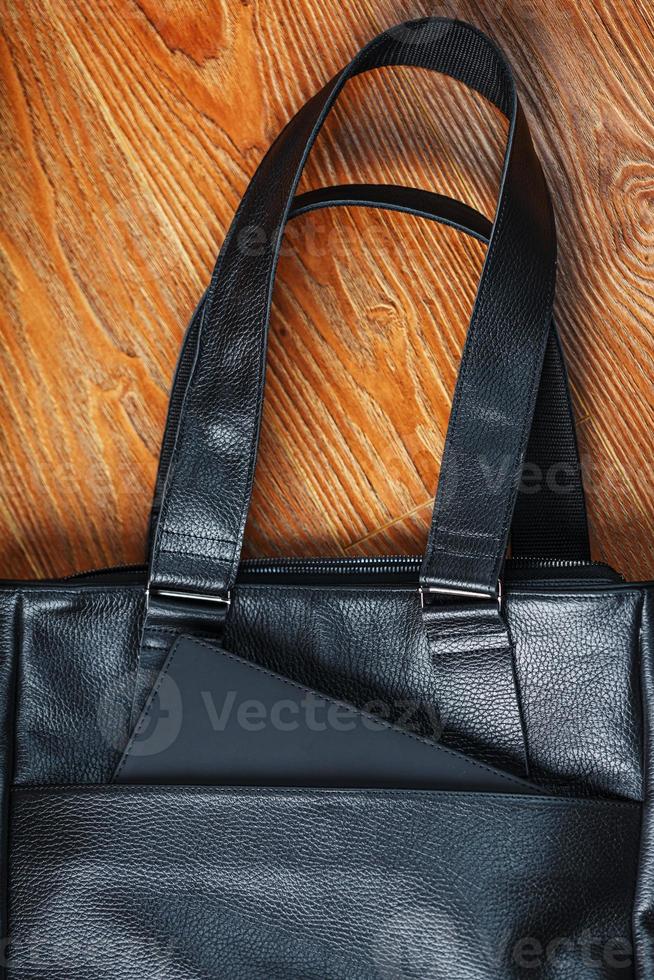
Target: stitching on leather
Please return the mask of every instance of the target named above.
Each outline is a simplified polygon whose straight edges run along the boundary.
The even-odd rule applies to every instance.
[[[480,538],[486,538],[492,540],[499,540],[500,536],[492,533],[482,532],[460,531],[445,525],[438,525],[437,530],[443,531],[449,534],[463,537]]]
[[[159,553],[174,554],[183,557],[198,557],[206,560],[209,559],[216,564],[225,565],[230,565],[230,560],[226,558],[208,556],[206,552],[192,551],[187,549],[181,550],[177,548],[160,546]],[[215,540],[210,538],[209,538],[206,540]]]
[[[455,439],[450,437],[450,433],[456,432],[456,428],[462,396],[465,386],[465,380],[469,369],[470,359],[469,355],[477,343],[475,330],[478,319],[478,310],[488,291],[488,277],[482,273],[464,348],[464,354],[467,347],[467,356],[462,358],[460,366],[451,409],[451,415],[441,465],[443,471],[449,451],[456,453]],[[487,254],[485,268],[489,266],[497,250],[498,231],[503,221],[506,210],[507,202],[506,196],[502,196],[496,216]],[[436,551],[447,551],[443,546],[437,547],[437,541],[430,533],[426,553],[426,565],[434,559]],[[513,148],[513,139],[505,151],[505,166],[508,166],[508,161]],[[517,99],[516,101],[516,119],[517,117]],[[469,555],[460,557],[475,557]],[[437,492],[437,504],[439,495]]]
[[[458,759],[460,755],[444,746],[401,728],[360,709],[353,705],[316,691],[288,678],[279,675],[255,662],[244,659],[219,646],[201,641],[193,637],[186,637],[196,644],[226,657],[239,663],[243,663],[265,675],[281,681],[287,685],[307,694],[318,694],[320,698],[336,706],[348,708],[363,716],[371,719],[385,728],[411,739],[446,753]],[[522,785],[521,781],[508,774],[494,769],[477,760],[465,756],[466,760],[478,768],[516,784]],[[177,652],[179,639],[171,652],[171,657],[165,669],[169,669],[173,654]]]
[[[486,260],[486,269],[495,253],[498,236],[498,231],[503,224],[506,212],[507,198],[503,197],[496,217],[495,226]],[[452,409],[451,431],[455,431],[454,423],[458,417],[460,401],[459,392],[464,390],[464,379],[469,361],[464,360],[460,369]],[[520,104],[515,93],[514,86],[515,110],[512,139],[505,152],[505,165],[506,169],[505,178],[508,173],[508,164],[514,143],[515,131],[515,125],[520,115]],[[512,494],[506,502],[502,522],[502,533],[501,538],[505,537],[511,517],[511,504],[514,498]],[[477,307],[488,290],[488,282],[482,273],[482,279],[475,304],[473,315],[474,321]],[[551,306],[555,280],[554,272],[550,271],[548,279],[547,303]],[[523,451],[526,440],[526,419],[522,423],[519,446]],[[435,549],[430,539],[427,550],[429,558],[433,558]],[[534,365],[531,371],[529,389],[533,388],[534,378],[536,369]],[[443,462],[451,441],[447,439],[443,458]],[[472,343],[476,343],[476,338],[469,329],[469,337]],[[509,81],[513,84],[513,79],[509,76]],[[503,185],[501,192],[505,189]],[[447,550],[442,548],[438,550]]]
[[[508,620],[503,620],[509,644],[511,678],[518,715],[519,728],[522,741],[522,750],[526,776],[529,780],[531,774],[531,760],[528,723],[523,699],[524,693],[523,686],[520,681],[517,659],[517,648],[513,638],[511,624]]]
[[[150,626],[146,629],[148,633],[159,633],[167,635],[172,634],[179,637],[179,630],[173,627],[157,626]],[[215,632],[207,631],[194,630],[192,634],[185,634],[195,638],[199,636],[209,640],[215,640]]]
[[[181,532],[165,528],[163,532],[164,534],[178,537],[187,537],[200,540],[208,540],[217,543],[222,543],[230,545],[235,545],[238,543],[230,539],[221,538],[212,535],[198,534],[185,531]]]
[[[516,806],[523,803],[530,806],[575,807],[608,807],[632,810],[642,807],[642,801],[618,800],[600,797],[568,797],[543,794],[524,794],[470,791],[407,789],[316,787],[257,787],[186,784],[126,784],[112,783],[88,784],[39,784],[10,787],[13,795],[41,792],[51,796],[63,796],[73,791],[91,794],[116,792],[147,796],[173,795],[179,792],[196,795],[259,797],[312,798],[318,800],[332,796],[357,799],[362,796],[378,796],[382,802],[385,798],[422,798],[428,801],[435,796],[444,797],[450,796],[465,799],[472,797],[501,802],[509,802]]]
[[[505,504],[504,513],[502,521],[502,539],[506,534],[512,516],[511,505],[514,498],[512,494]],[[549,309],[552,302],[555,283],[555,276],[553,272],[550,272],[548,278],[547,304]],[[525,417],[521,428],[519,448],[523,450],[526,443],[527,433],[526,434],[527,421]],[[496,232],[504,218],[506,209],[506,199],[504,199],[497,219]],[[529,390],[533,390],[536,368],[534,364],[530,373]],[[492,246],[487,256],[487,263],[490,259],[490,254],[495,252]],[[493,246],[495,246],[498,237],[497,234],[493,236]],[[518,117],[519,103],[517,103],[516,112],[516,121]],[[484,295],[488,287],[485,284]],[[462,380],[460,371],[459,379]],[[497,556],[486,556],[494,558]]]
[[[513,654],[514,648],[509,639],[503,646],[497,646],[490,642],[493,637],[489,637],[489,643],[485,646],[472,647],[469,651],[466,647],[466,654],[472,655],[479,654],[487,656],[493,653],[498,655],[508,653]],[[437,660],[441,655],[438,650],[432,650],[430,653],[433,661]],[[511,684],[515,687],[513,680]],[[430,639],[430,644],[434,643]],[[517,698],[517,689],[516,691],[516,700]]]
[[[433,549],[434,552],[446,552],[449,554],[456,555],[462,557],[495,559],[496,555],[494,554],[479,551],[475,552],[471,552],[456,550],[450,548],[443,544],[437,543]]]
[[[603,600],[610,596],[613,600],[623,596],[640,599],[643,593],[637,588],[624,587],[620,588],[619,583],[615,583],[617,588],[606,586],[600,591],[595,592],[589,591],[576,591],[572,589],[565,591],[557,590],[556,595],[544,587],[537,589],[526,589],[512,586],[510,593],[512,599],[519,598],[536,598],[540,600],[558,602],[562,597],[574,602],[595,602]]]
[[[136,592],[141,599],[144,591],[144,585],[136,583],[128,587],[122,586],[90,585],[85,583],[73,588],[69,586],[55,587],[50,586],[40,587],[23,587],[19,585],[11,590],[17,594],[30,595],[72,595],[79,596],[85,593],[91,594],[100,592],[118,596],[133,597]]]

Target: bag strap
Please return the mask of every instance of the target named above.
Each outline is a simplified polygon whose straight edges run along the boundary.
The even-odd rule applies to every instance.
[[[566,367],[557,329],[553,318],[549,334],[524,469],[523,492],[518,492],[511,527],[511,551],[514,558],[586,561],[590,559],[590,546],[584,489]],[[475,209],[455,199],[428,191],[395,185],[350,184],[316,189],[295,197],[289,219],[323,208],[338,206],[377,208],[402,212],[446,225],[488,244],[493,224]]]
[[[181,410],[173,458],[169,467],[151,557],[150,589],[224,598],[236,579],[252,485],[262,407],[267,329],[273,283],[283,231],[305,161],[322,125],[347,79],[363,72],[391,65],[407,65],[439,71],[462,81],[494,103],[511,120],[498,206],[456,387],[429,540],[421,572],[422,588],[496,596],[514,505],[525,456],[552,313],[556,257],[554,221],[546,185],[530,139],[509,66],[497,48],[477,30],[458,21],[430,18],[401,25],[380,35],[300,110],[267,152],[237,211],[212,277],[203,315],[194,365]]]
[[[513,558],[586,561],[591,558],[584,490],[566,369],[557,330],[553,319],[547,344],[540,386],[525,464],[525,492],[518,494],[511,527],[511,549]],[[364,184],[354,183],[315,189],[296,196],[288,216],[289,221],[317,210],[335,207],[358,207],[397,211],[445,225],[487,244],[492,230],[492,222],[472,207],[450,197],[420,189],[388,184]],[[172,456],[182,399],[191,373],[206,293],[191,319],[178,364],[161,451],[150,522],[150,541],[156,528],[167,471]]]

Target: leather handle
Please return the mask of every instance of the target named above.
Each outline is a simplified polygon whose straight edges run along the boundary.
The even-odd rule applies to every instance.
[[[585,497],[573,412],[564,357],[556,325],[552,318],[524,470],[524,492],[517,495],[511,528],[511,551],[513,557],[534,560],[559,560],[588,561],[591,555]],[[289,220],[320,209],[338,206],[373,208],[397,211],[440,223],[488,244],[492,230],[492,222],[469,205],[446,196],[420,189],[395,185],[349,184],[314,189],[295,197]]]
[[[353,207],[376,208],[406,213],[416,217],[426,218],[455,229],[488,244],[492,231],[492,222],[478,211],[462,202],[447,196],[417,188],[388,184],[354,184],[328,186],[312,190],[296,195],[287,219],[293,219],[316,210],[334,207]]]
[[[461,589],[495,596],[528,439],[551,320],[555,273],[555,231],[549,196],[506,61],[491,42],[471,26],[442,18],[410,22],[380,35],[297,113],[266,154],[240,205],[214,271],[202,319],[197,354],[180,414],[176,443],[167,476],[151,558],[151,587],[214,595],[225,594],[236,578],[252,484],[262,406],[267,329],[274,276],[283,230],[306,158],[326,117],[347,79],[364,71],[395,64],[421,67],[449,74],[484,95],[511,119],[498,207],[456,387],[431,530],[421,575],[422,586]]]
[[[547,346],[539,392],[525,465],[527,492],[518,494],[511,527],[511,549],[513,558],[586,561],[591,557],[584,490],[566,369],[557,329],[553,319]],[[295,196],[288,221],[315,211],[335,207],[374,208],[400,212],[448,226],[488,245],[493,223],[472,207],[449,197],[421,189],[389,184],[354,184],[314,189]],[[155,532],[165,480],[175,441],[182,396],[191,372],[205,298],[203,296],[190,322],[180,357],[161,452],[150,523],[150,541]],[[540,480],[536,494],[529,480]]]

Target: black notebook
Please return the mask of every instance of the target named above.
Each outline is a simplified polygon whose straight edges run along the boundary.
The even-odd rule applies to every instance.
[[[209,643],[182,636],[176,642],[158,678],[114,777],[117,783],[139,783],[428,789],[537,794],[541,791],[528,782],[495,769],[412,732],[390,724],[369,713],[316,692]]]

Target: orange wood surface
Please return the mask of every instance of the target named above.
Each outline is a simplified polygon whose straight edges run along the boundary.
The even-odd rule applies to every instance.
[[[238,201],[265,149],[288,117],[374,33],[401,20],[436,12],[471,20],[500,41],[512,62],[555,203],[559,231],[558,321],[568,357],[587,475],[595,555],[634,577],[654,577],[654,57],[654,17],[648,0],[489,0],[433,4],[408,0],[95,0],[0,0],[0,325],[3,333],[0,354],[0,576],[54,576],[93,566],[144,560],[146,527],[169,386],[181,337]],[[483,245],[408,216],[342,210],[303,217],[289,230],[275,293],[264,426],[247,538],[249,555],[418,553],[424,546],[460,351],[484,254]],[[351,82],[308,165],[302,188],[356,179],[411,184],[451,194],[493,215],[505,126],[496,111],[455,83],[419,71],[385,70]]]

